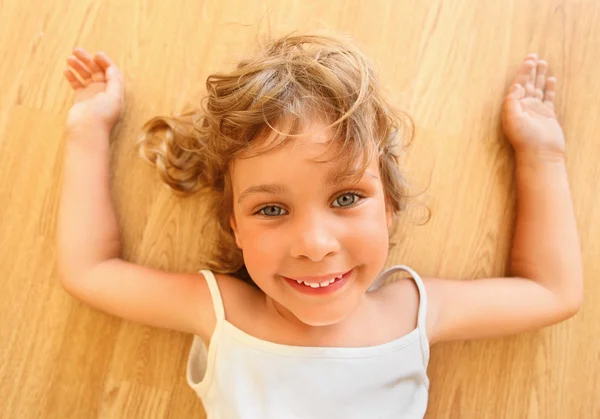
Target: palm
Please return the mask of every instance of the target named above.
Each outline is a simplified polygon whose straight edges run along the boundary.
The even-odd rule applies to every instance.
[[[94,60],[85,50],[76,47],[74,54],[67,61],[75,70],[66,70],[65,75],[73,87],[75,95],[73,105],[69,112],[67,119],[67,126],[73,127],[83,123],[91,123],[103,125],[110,129],[116,124],[121,115],[123,107],[123,87],[120,73],[114,64],[103,54],[98,54]],[[107,71],[110,66],[115,69],[109,76]],[[83,83],[75,76],[74,71],[84,81]]]
[[[529,150],[533,149],[538,150],[563,153],[565,144],[563,131],[558,122],[554,109],[554,101],[556,81],[553,77],[546,79],[547,64],[543,60],[537,61],[537,56],[529,54],[517,75],[510,91],[505,100],[503,115],[503,125],[505,133],[515,149],[521,150],[525,149]]]
[[[97,94],[105,92],[106,88],[106,82],[102,81],[95,81],[86,86],[81,88],[75,89],[75,103],[78,103],[90,99],[94,98]]]
[[[114,125],[118,120],[120,115],[121,109],[115,102],[114,98],[110,97],[106,92],[107,83],[103,82],[93,82],[88,85],[75,90],[74,104],[70,110],[67,119],[67,124],[72,124],[82,120],[92,118],[97,119],[110,126]]]

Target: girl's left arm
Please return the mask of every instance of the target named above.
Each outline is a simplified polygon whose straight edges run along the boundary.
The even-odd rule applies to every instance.
[[[517,217],[511,257],[511,277],[479,279],[471,281],[456,281],[424,277],[429,299],[427,328],[430,342],[449,340],[495,337],[536,329],[562,321],[574,315],[580,309],[583,298],[583,272],[580,247],[564,157],[565,139],[554,110],[554,102],[556,91],[556,77],[547,77],[548,63],[538,59],[537,54],[529,54],[522,64],[504,101],[503,116],[504,130],[515,151],[516,161]]]
[[[536,329],[562,321],[576,314],[583,301],[583,273],[580,247],[564,158],[559,155],[523,152],[516,154],[517,216],[511,259],[511,273],[513,277],[492,278],[461,281],[432,278],[423,278],[428,294],[430,311],[428,315],[428,334],[430,343],[449,340],[497,337]]]

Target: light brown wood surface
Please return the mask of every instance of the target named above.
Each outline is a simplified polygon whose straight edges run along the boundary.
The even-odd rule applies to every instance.
[[[416,137],[404,163],[421,205],[413,208],[398,232],[399,243],[387,264],[408,264],[422,275],[469,279],[506,274],[515,214],[514,161],[511,149],[500,129],[500,108],[506,89],[527,52],[539,52],[558,79],[557,111],[567,136],[567,164],[584,259],[585,303],[577,316],[556,326],[504,339],[440,344],[433,347],[430,368],[431,388],[428,418],[585,418],[600,418],[600,304],[600,149],[600,8],[595,0],[418,1],[158,1],[0,1],[0,276],[0,418],[204,418],[201,404],[185,381],[185,364],[192,336],[129,323],[89,308],[70,297],[57,282],[55,236],[65,136],[64,123],[73,95],[61,72],[74,45],[107,53],[122,69],[126,82],[126,117],[113,133],[112,186],[127,260],[174,271],[197,271],[207,245],[199,234],[204,208],[201,197],[178,199],[162,186],[155,172],[136,156],[133,146],[142,124],[153,115],[175,113],[201,96],[208,74],[226,70],[255,47],[257,31],[278,34],[288,31],[327,28],[351,34],[376,64],[384,83],[416,121]],[[432,209],[432,220],[420,226],[426,208]]]

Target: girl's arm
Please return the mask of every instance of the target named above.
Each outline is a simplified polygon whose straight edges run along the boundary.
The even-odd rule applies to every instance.
[[[431,343],[449,340],[497,337],[536,329],[562,321],[574,315],[580,308],[582,301],[583,276],[577,231],[564,160],[547,158],[543,156],[517,154],[516,178],[517,182],[517,217],[511,263],[511,273],[516,277],[476,279],[469,281],[459,281],[430,278],[423,279],[427,289],[431,307],[428,333]]]
[[[214,327],[211,299],[206,282],[201,274],[176,274],[143,267],[120,259],[121,246],[117,218],[111,197],[109,177],[109,135],[121,112],[123,89],[121,74],[105,55],[93,59],[82,49],[76,49],[69,62],[87,83],[82,83],[71,73],[64,73],[75,91],[75,103],[69,113],[63,172],[63,180],[57,228],[57,258],[59,278],[66,291],[93,307],[123,318],[148,325],[204,335]],[[91,71],[87,72],[82,63]]]
[[[109,134],[101,127],[91,127],[68,133],[64,163],[62,192],[58,217],[57,246],[58,269],[60,282],[68,293],[95,308],[128,320],[148,325],[201,335],[210,328],[212,306],[208,289],[202,275],[168,273],[130,263],[119,258],[121,250],[117,219],[110,192],[109,181]]]
[[[58,259],[61,278],[77,278],[98,264],[107,260],[120,257],[121,247],[117,218],[112,201],[109,182],[109,133],[105,127],[89,125],[68,132],[64,154],[62,191],[58,219]]]
[[[562,321],[574,315],[581,307],[583,296],[583,273],[580,247],[564,158],[564,136],[554,113],[555,78],[545,78],[547,64],[532,54],[525,61],[504,104],[504,129],[516,152],[517,218],[511,260],[511,273],[515,277],[478,279],[470,281],[457,281],[432,278],[424,278],[430,301],[427,326],[430,343],[447,340],[496,337],[536,329]]]

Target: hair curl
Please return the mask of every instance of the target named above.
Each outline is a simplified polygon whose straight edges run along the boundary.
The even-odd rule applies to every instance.
[[[397,227],[397,214],[405,208],[407,199],[407,182],[400,172],[398,163],[399,153],[413,137],[414,125],[410,116],[392,106],[386,98],[370,62],[349,38],[338,34],[293,34],[296,31],[266,43],[251,57],[240,61],[230,73],[215,73],[208,76],[206,83],[207,94],[200,100],[200,109],[195,108],[174,116],[156,116],[145,123],[136,145],[140,156],[158,169],[159,175],[169,188],[180,195],[187,195],[203,189],[210,200],[210,212],[217,221],[214,260],[206,263],[214,272],[229,273],[253,284],[245,268],[241,250],[237,247],[230,220],[233,210],[233,196],[229,168],[232,161],[266,143],[265,138],[278,134],[261,153],[284,144],[287,138],[298,135],[300,125],[316,116],[324,117],[327,122],[334,121],[327,127],[336,128],[331,140],[342,144],[335,160],[344,164],[343,177],[362,175],[372,158],[377,157],[387,206],[394,213],[394,222],[390,232],[391,239]],[[288,127],[286,132],[277,130],[274,125]],[[162,138],[154,134],[162,130],[166,133]]]

